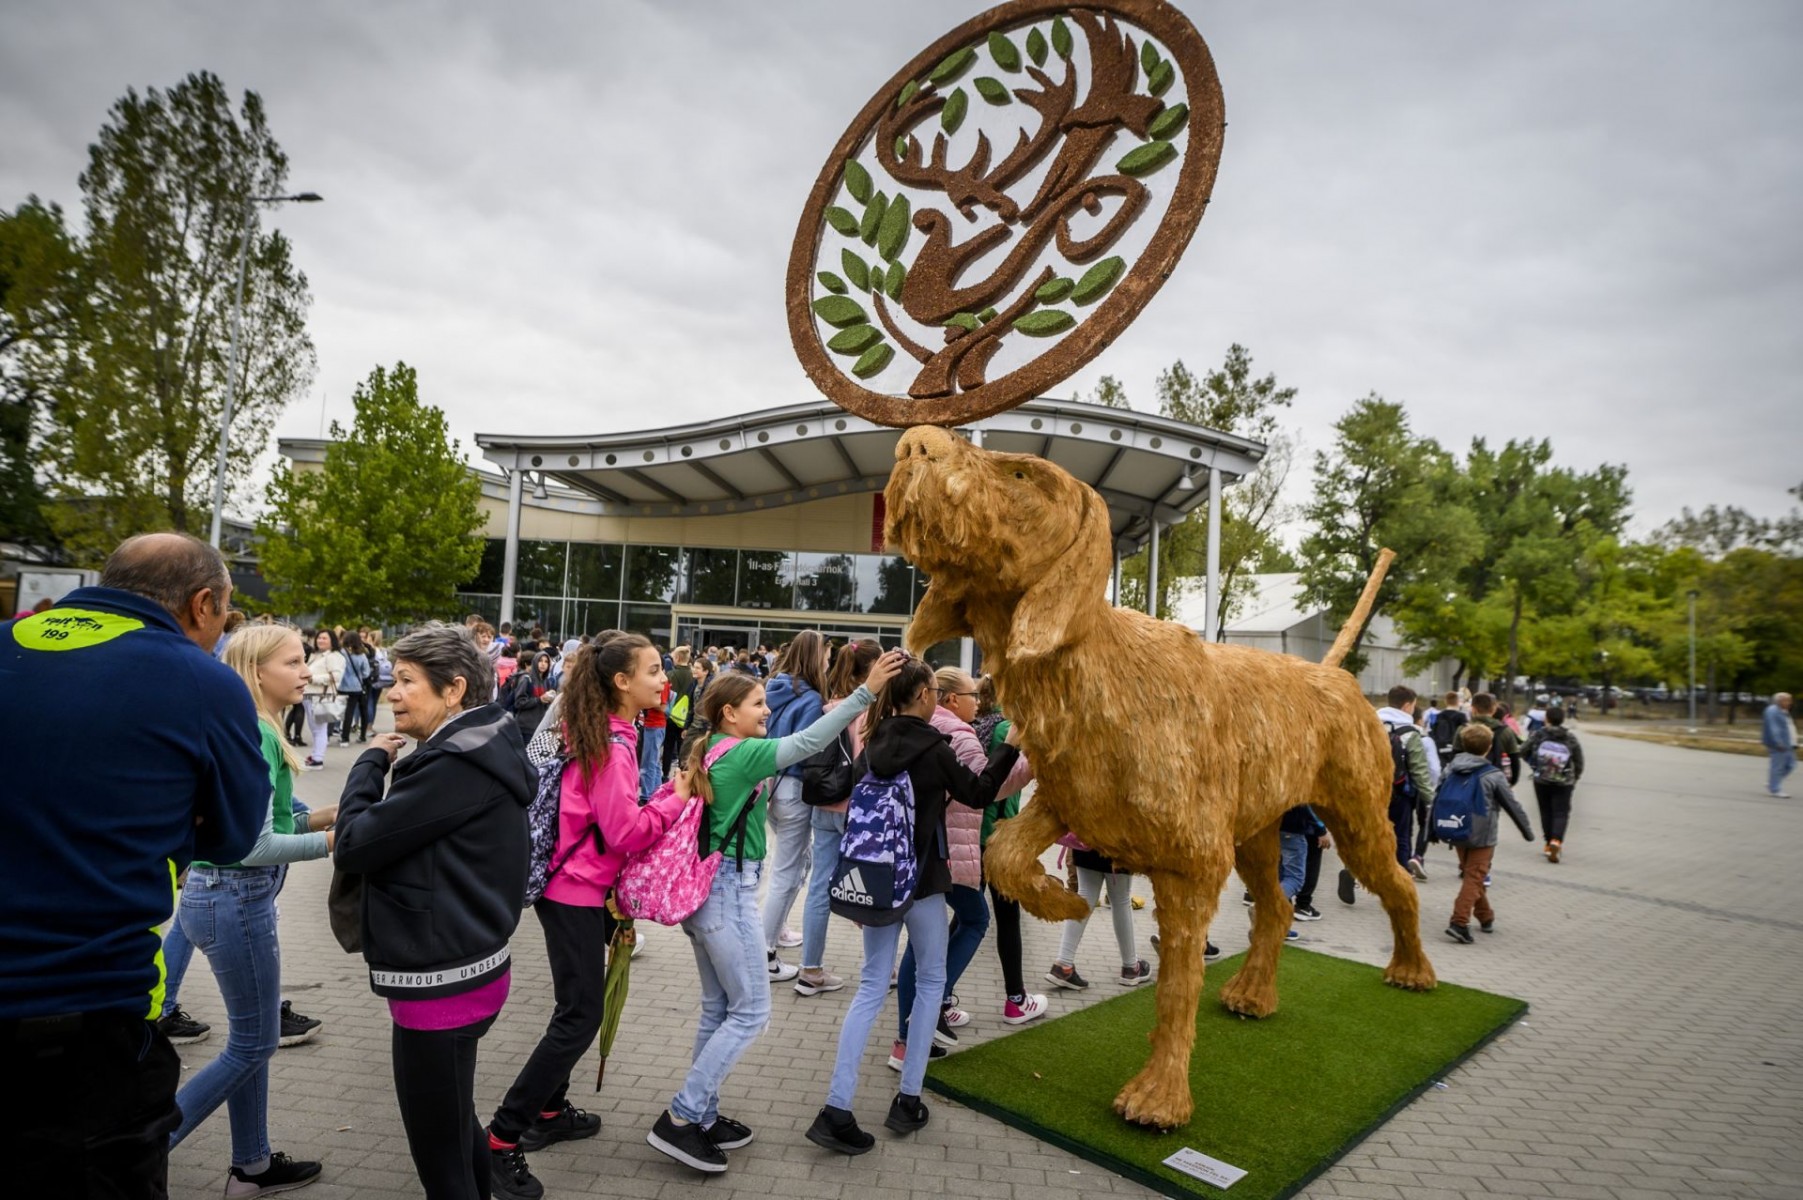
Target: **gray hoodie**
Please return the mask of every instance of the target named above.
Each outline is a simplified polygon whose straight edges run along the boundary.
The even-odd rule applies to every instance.
[[[1472,849],[1496,846],[1498,839],[1498,806],[1507,812],[1526,840],[1533,841],[1535,836],[1528,817],[1515,798],[1502,770],[1491,770],[1480,780],[1484,812],[1474,818],[1471,836],[1464,844]],[[1449,783],[1452,778],[1492,766],[1484,757],[1461,751],[1453,760],[1442,783]]]

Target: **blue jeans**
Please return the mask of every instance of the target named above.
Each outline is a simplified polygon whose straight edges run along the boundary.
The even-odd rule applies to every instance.
[[[231,1123],[232,1165],[258,1169],[271,1154],[267,1133],[268,1067],[279,1041],[280,978],[275,899],[284,874],[280,866],[252,868],[191,868],[183,888],[178,917],[187,939],[208,958],[223,998],[230,1023],[224,1050],[189,1080],[176,1096],[183,1122],[171,1137],[171,1148],[181,1142],[223,1102],[227,1105]]]
[[[159,1017],[168,1017],[178,1006],[180,989],[193,954],[193,945],[183,930],[178,912],[177,919],[172,920],[164,937],[163,950],[165,969],[165,998]]]
[[[639,750],[640,780],[640,802],[649,798],[662,783],[662,748],[666,729],[660,726],[643,729]]]
[[[949,996],[972,959],[988,929],[990,921],[988,906],[980,889],[954,885],[947,899],[953,917],[947,940],[944,995]],[[908,948],[903,956],[897,983],[899,1026],[898,1039],[906,1040],[916,991],[915,941],[910,937]]]
[[[1293,901],[1303,888],[1308,852],[1308,836],[1298,833],[1282,832],[1280,836],[1281,843],[1280,885],[1286,898]]]
[[[900,1090],[904,1095],[920,1096],[944,990],[947,941],[947,908],[944,896],[935,895],[917,900],[900,923],[879,927],[863,927],[864,957],[858,988],[844,1019],[826,1104],[849,1110],[856,1089],[860,1064],[872,1028],[885,1002],[902,929],[906,927],[911,951],[919,954],[917,988],[914,1000],[912,1028],[905,1056]]]
[[[830,884],[839,862],[839,849],[846,826],[847,813],[815,808],[809,813],[812,836],[812,860],[803,913],[803,941],[801,963],[802,968],[822,968],[823,960],[830,915]]]
[[[1794,749],[1782,751],[1769,752],[1770,764],[1768,791],[1774,794],[1781,792],[1783,781],[1796,767],[1796,757]]]
[[[771,994],[756,893],[763,863],[749,860],[740,865],[730,856],[723,861],[704,903],[682,926],[693,947],[701,984],[701,1013],[690,1070],[669,1108],[673,1116],[708,1125],[718,1116],[719,1089],[739,1059],[769,1024]]]
[[[766,862],[769,869],[769,881],[763,909],[763,931],[767,950],[776,951],[778,939],[786,924],[796,897],[804,885],[811,861],[810,843],[811,809],[801,798],[801,779],[785,776],[778,778],[768,809],[769,833]]]

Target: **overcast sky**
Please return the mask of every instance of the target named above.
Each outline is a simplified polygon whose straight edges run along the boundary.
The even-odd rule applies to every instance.
[[[1179,0],[1210,45],[1222,79],[1230,125],[1213,202],[1178,270],[1131,330],[1061,392],[1087,391],[1104,372],[1122,378],[1136,407],[1152,409],[1154,375],[1178,357],[1200,372],[1237,340],[1299,395],[1290,423],[1310,451],[1330,444],[1332,421],[1368,390],[1405,403],[1414,428],[1462,450],[1472,437],[1550,436],[1562,464],[1627,463],[1642,531],[1688,506],[1730,502],[1775,515],[1803,469],[1803,4],[1772,2],[1209,4]],[[297,190],[319,190],[329,202],[278,213],[311,284],[319,382],[278,424],[281,435],[316,436],[324,415],[349,422],[351,388],[377,363],[407,360],[468,450],[474,432],[583,434],[718,417],[817,398],[788,345],[782,279],[796,221],[816,173],[858,107],[903,63],[981,6],[925,0],[904,3],[281,4],[145,1],[12,3],[0,39],[0,207],[34,193],[79,211],[77,176],[108,107],[129,86],[171,86],[197,68],[262,94]]]

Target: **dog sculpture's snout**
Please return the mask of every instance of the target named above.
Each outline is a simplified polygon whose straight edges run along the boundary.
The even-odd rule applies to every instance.
[[[896,458],[898,462],[914,459],[922,459],[928,461],[942,461],[956,451],[960,440],[948,430],[935,426],[917,426],[908,430],[897,443]]]

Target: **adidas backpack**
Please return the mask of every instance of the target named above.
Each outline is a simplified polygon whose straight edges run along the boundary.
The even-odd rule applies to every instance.
[[[911,907],[918,876],[914,834],[915,801],[911,779],[905,772],[890,779],[867,773],[851,790],[846,829],[840,844],[840,861],[833,874],[829,890],[831,912],[866,926],[885,926],[899,921]]]
[[[1442,779],[1434,799],[1432,818],[1432,835],[1435,840],[1453,844],[1469,841],[1476,820],[1488,812],[1483,796],[1483,778],[1499,768],[1487,763],[1475,771],[1448,772]]]

